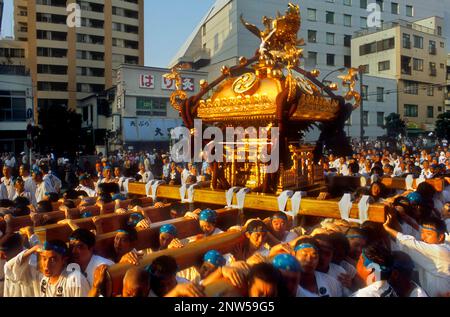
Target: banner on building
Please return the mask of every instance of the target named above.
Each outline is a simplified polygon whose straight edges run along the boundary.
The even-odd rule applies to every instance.
[[[137,142],[160,141],[171,141],[170,133],[172,129],[182,126],[182,119],[171,119],[153,118],[151,119],[139,117],[137,118],[124,118],[123,121],[124,125],[123,128],[124,142]]]

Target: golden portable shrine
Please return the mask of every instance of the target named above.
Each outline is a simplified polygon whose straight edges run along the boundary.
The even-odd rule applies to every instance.
[[[235,152],[224,157],[223,163],[212,163],[212,189],[227,189],[234,186],[249,187],[255,192],[270,193],[280,193],[287,189],[300,189],[323,182],[323,171],[321,165],[322,152],[324,148],[332,149],[335,154],[348,155],[352,151],[344,131],[345,122],[350,117],[352,110],[359,106],[361,96],[354,90],[358,71],[351,68],[347,75],[341,76],[343,86],[348,87],[348,93],[344,96],[338,96],[333,92],[339,89],[336,83],[325,85],[318,80],[319,70],[315,69],[308,71],[300,67],[303,53],[304,40],[297,37],[301,26],[300,7],[290,3],[284,16],[278,13],[276,18],[263,17],[263,30],[247,22],[241,17],[241,21],[247,29],[261,40],[261,45],[252,58],[240,57],[238,65],[231,67],[224,66],[221,70],[222,75],[211,83],[202,80],[200,93],[190,98],[181,89],[181,76],[178,72],[182,69],[190,68],[188,64],[177,65],[167,77],[175,80],[178,88],[171,97],[171,103],[180,113],[186,127],[194,129],[194,119],[201,119],[204,123],[224,129],[235,126],[244,127],[278,127],[280,137],[276,141],[280,155],[280,167],[276,173],[267,173],[264,164],[249,160],[243,163]],[[315,125],[321,130],[321,135],[315,146],[302,146],[301,137]],[[248,147],[256,141],[248,138],[243,140],[246,156],[250,155]],[[260,142],[274,143],[269,134],[267,140],[259,139],[257,155],[261,155]],[[354,99],[354,105],[348,102]]]

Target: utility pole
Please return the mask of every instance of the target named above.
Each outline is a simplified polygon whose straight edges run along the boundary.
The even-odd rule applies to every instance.
[[[360,131],[361,143],[363,146],[364,142],[364,136],[365,132],[364,127],[364,101],[363,86],[364,88],[363,82],[364,66],[360,65],[362,66],[359,66],[359,70],[360,88],[361,95],[360,114]]]

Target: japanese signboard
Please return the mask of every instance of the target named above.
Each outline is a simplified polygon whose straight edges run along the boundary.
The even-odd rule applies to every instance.
[[[177,127],[182,126],[182,121],[179,119],[149,119],[141,117],[136,118],[124,118],[124,128],[123,126],[124,140],[126,142],[132,142],[155,141],[170,141],[170,134],[171,130]]]
[[[194,92],[195,88],[195,83],[194,78],[182,78],[182,90],[185,91],[190,92]],[[165,90],[176,90],[175,80],[162,77],[162,89]]]
[[[149,89],[154,89],[155,87],[155,78],[153,75],[147,74],[141,74],[139,80],[139,86],[140,88]]]

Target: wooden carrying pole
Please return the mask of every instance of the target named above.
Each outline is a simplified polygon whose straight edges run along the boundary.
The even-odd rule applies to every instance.
[[[299,215],[315,216],[320,217],[341,219],[341,215],[338,202],[329,200],[327,201],[310,198],[302,198]],[[256,193],[250,193],[246,195],[244,208],[247,209],[278,212],[278,205],[277,196],[273,195]],[[196,189],[194,192],[194,202],[205,203],[213,205],[219,205],[226,206],[225,192],[220,190],[202,189]],[[174,200],[181,200],[178,186],[162,185],[158,187],[157,197]],[[374,204],[369,207],[368,215],[370,220],[381,223],[385,221],[385,206],[382,204]],[[145,195],[145,185],[137,183],[129,183],[129,193],[137,195]],[[350,214],[351,218],[359,218],[359,210],[357,204],[353,204]],[[290,199],[287,204],[287,211],[292,208]],[[236,204],[236,198],[234,197],[234,204]]]
[[[169,249],[151,254],[143,258],[138,266],[144,268],[151,264],[155,259],[161,256],[171,256],[176,260],[179,270],[185,269],[195,265],[200,262],[205,253],[213,249],[225,254],[231,252],[235,246],[243,242],[244,238],[242,232],[228,232],[217,235],[191,243],[182,248],[176,249]],[[117,264],[110,267],[107,272],[107,289],[112,291],[112,296],[120,296],[123,284],[123,278],[128,269],[135,267],[130,264]],[[213,291],[218,291],[223,289],[223,284],[215,285]]]

